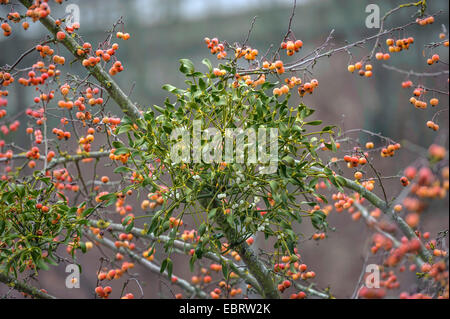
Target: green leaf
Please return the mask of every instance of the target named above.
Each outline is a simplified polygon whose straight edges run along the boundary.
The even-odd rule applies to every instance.
[[[126,226],[132,218],[132,216],[126,216],[122,223],[123,226]]]
[[[189,263],[190,271],[193,272],[194,270],[195,261],[197,260],[197,257],[195,253],[190,259]]]
[[[209,59],[206,58],[202,60],[202,63],[208,67],[209,72],[212,72],[213,71],[213,67]]]
[[[169,278],[173,277],[172,276],[173,270],[173,264],[170,258],[167,258],[167,273]]]
[[[304,125],[309,125],[316,126],[322,124],[322,121],[320,120],[315,120],[317,121],[312,121],[304,123]]]
[[[222,272],[224,276],[225,279],[228,279],[229,270],[229,266],[226,262],[225,260],[221,260],[222,268]]]
[[[206,229],[206,224],[204,223],[202,223],[199,228],[198,231],[199,236],[201,236],[205,233]]]
[[[180,71],[185,74],[189,75],[193,73],[194,71],[194,64],[188,59],[180,59]]]
[[[2,235],[6,227],[6,222],[4,220],[0,220],[0,235]]]
[[[162,89],[168,91],[168,92],[172,92],[178,89],[174,86],[169,84],[166,84],[162,86]],[[163,110],[162,111],[163,113]]]
[[[114,169],[114,173],[118,174],[123,173],[125,173],[132,170],[128,167],[124,166],[120,166]]]
[[[39,259],[35,262],[37,267],[40,269],[48,271],[49,267],[45,262],[44,260],[40,258],[41,259]]]
[[[134,224],[134,220],[132,221],[126,226],[125,231],[126,232],[128,233],[131,232],[132,228],[133,230]]]
[[[165,270],[168,264],[168,258],[167,258],[165,259],[164,259],[161,265],[160,269],[160,273],[163,273]]]
[[[85,242],[80,242],[80,247],[82,252],[85,253],[86,253],[87,250]]]
[[[324,212],[320,210],[316,210],[318,211],[314,211],[311,217],[311,222],[314,228],[321,230],[325,227],[326,227],[326,221],[325,223],[326,217],[326,216]]]
[[[279,188],[279,184],[276,181],[272,180],[269,183],[269,184],[273,194],[271,195],[273,195],[277,192]]]
[[[115,200],[117,197],[115,193],[110,193],[105,195],[104,195],[99,198],[102,201],[110,200],[114,198]]]

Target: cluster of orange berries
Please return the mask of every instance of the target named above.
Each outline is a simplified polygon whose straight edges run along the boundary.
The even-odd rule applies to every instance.
[[[117,38],[121,39],[126,41],[127,40],[130,38],[130,34],[128,33],[121,32],[117,32],[116,35]]]
[[[414,39],[413,37],[409,37],[407,38],[399,39],[395,40],[391,38],[387,39],[386,42],[387,43],[389,52],[393,53],[394,52],[399,52],[403,50],[408,50],[410,46],[410,45],[414,43]]]
[[[121,266],[121,268],[116,269],[112,269],[108,271],[102,271],[98,273],[97,277],[99,281],[120,279],[123,274],[128,270],[134,268],[134,263],[128,262],[123,262]],[[117,258],[120,260],[124,257],[119,253],[115,256],[120,258]]]
[[[9,129],[7,125],[2,125],[0,129],[1,131],[4,135],[8,135],[10,132],[11,131],[16,131],[20,125],[20,121],[19,123],[17,120],[15,121],[9,125]]]
[[[405,174],[410,180],[414,180],[417,177],[416,181],[411,186],[411,194],[413,194],[420,198],[445,198],[447,193],[449,189],[449,167],[444,167],[441,173],[442,181],[438,178],[435,177],[431,170],[427,167],[423,167],[418,171],[413,167],[409,167],[405,170]],[[408,197],[403,201],[409,210],[420,212],[424,206]]]
[[[226,75],[227,71],[222,69],[216,68],[213,69],[213,74],[218,77]]]
[[[414,96],[409,99],[410,103],[414,105],[416,108],[425,109],[427,108],[428,104],[427,102],[423,101],[422,101],[418,98],[425,94],[425,90],[424,89],[419,87],[420,88],[416,88],[413,92]],[[436,98],[432,98],[429,102],[432,107],[436,106],[439,104],[439,100]]]
[[[417,18],[416,21],[420,26],[423,26],[434,23],[435,20],[433,16],[428,16],[430,17],[422,18]]]
[[[367,158],[369,154],[365,153],[364,156],[362,156],[358,154],[352,156],[348,155],[344,155],[343,159],[347,164],[348,168],[355,168],[359,166],[360,165],[365,165],[367,162],[366,156]]]
[[[10,36],[12,31],[12,30],[11,26],[7,23],[6,22],[1,24],[1,28],[3,31],[4,36]]]
[[[71,26],[66,26],[65,29],[69,34],[72,34],[74,31],[79,29],[80,28],[80,24],[78,22],[74,22]],[[61,24],[61,20],[56,20],[55,22],[59,27]],[[62,0],[57,0],[57,2],[61,2],[62,4]]]
[[[130,157],[130,153],[127,153],[118,155],[114,155],[116,149],[112,148],[114,149],[111,149],[109,157],[111,160],[120,161],[124,164],[128,162],[128,158]]]
[[[240,255],[235,251],[229,249],[229,245],[227,243],[223,243],[222,246],[222,254],[225,255],[230,254],[236,261],[240,261],[241,259]]]
[[[350,73],[354,73],[356,69],[357,70],[359,75],[362,76],[369,77],[367,78],[372,77],[373,73],[373,66],[370,64],[368,64],[364,65],[364,70],[363,67],[363,63],[361,62],[357,62],[357,63],[349,65],[348,66],[348,70]]]
[[[422,246],[420,240],[416,239],[409,240],[405,237],[403,237],[400,246],[394,249],[391,249],[390,252],[389,256],[387,258],[384,263],[386,266],[393,267],[399,264],[400,262],[406,254],[411,253],[416,253],[420,250]]]
[[[119,215],[123,216],[131,212],[133,208],[132,207],[131,205],[125,205],[125,201],[126,197],[122,192],[117,193],[117,198],[115,203],[116,211]],[[102,182],[105,183],[109,182],[109,177],[105,176],[102,177]],[[127,196],[131,196],[132,194],[132,190],[128,190],[126,194]],[[131,215],[132,217],[132,214],[128,214]]]
[[[26,133],[29,134],[35,133],[35,140],[36,144],[41,144],[43,139],[43,135],[41,131],[42,130],[37,130],[34,132],[33,128],[29,127],[26,129]]]
[[[152,254],[150,247],[149,249],[144,251],[142,254],[142,255],[145,259],[149,261],[153,261],[155,256],[155,255],[154,251]]]
[[[233,87],[236,88],[240,86],[240,85],[239,81],[243,81],[246,85],[256,87],[256,86],[264,84],[266,80],[266,78],[265,74],[262,74],[258,76],[256,80],[252,80],[250,75],[247,75],[241,76],[239,73],[235,74],[235,79],[236,79],[233,83]],[[222,163],[225,164],[227,163]]]
[[[300,85],[302,84],[302,80],[300,78],[293,76],[291,78],[287,78],[286,77],[285,82],[290,89],[291,87],[291,89],[298,85]],[[318,80],[313,80],[310,82],[316,81]]]
[[[191,277],[191,283],[195,285],[205,284],[209,284],[212,282],[212,278],[207,268],[202,267],[200,271],[202,273],[199,275],[195,275]],[[230,277],[232,278],[236,278],[238,277],[236,273],[232,272],[234,273],[230,273]],[[172,282],[174,282],[173,278],[172,277]]]
[[[418,98],[424,94],[424,89],[422,88],[416,88],[415,90],[414,88],[413,94],[414,96],[410,98],[409,102],[415,106],[417,108],[423,109],[427,108],[428,104],[424,101],[422,101],[419,99]]]
[[[171,228],[175,228],[179,227],[183,225],[183,221],[180,219],[178,219],[174,217],[170,217],[169,220],[169,227]]]
[[[16,23],[20,22],[21,18],[21,17],[19,12],[11,12],[7,14],[7,19],[15,23]]]
[[[383,288],[369,288],[365,286],[359,290],[358,295],[360,298],[371,299],[383,299],[386,295],[386,290]]]
[[[110,49],[106,50],[96,50],[95,54],[96,54],[97,57],[101,57],[105,62],[109,62],[112,56],[115,55],[116,51],[119,49],[119,45],[116,43],[114,43]]]
[[[70,139],[71,135],[71,133],[67,131],[66,132],[62,130],[57,128],[53,128],[52,131],[53,134],[55,134],[58,140],[62,140],[64,139],[66,140]]]
[[[143,175],[136,172],[132,172],[130,180],[131,183],[142,183],[144,179]]]
[[[62,191],[65,189],[70,190],[74,192],[78,192],[80,186],[76,185],[72,185],[73,180],[68,171],[66,168],[61,168],[63,169],[58,169],[53,171],[52,173],[48,171],[46,172],[46,176],[51,177],[55,180],[54,184],[56,189],[60,190],[58,191]],[[50,152],[47,154],[50,155]]]
[[[30,86],[30,85],[34,86],[44,84],[46,80],[51,76],[46,72],[41,73],[41,76],[37,76],[35,71],[29,71],[28,74],[28,78],[22,78],[24,77],[19,78],[18,83],[24,86]]]
[[[326,234],[322,232],[323,233],[314,233],[312,237],[313,240],[324,240],[326,238]]]
[[[429,157],[433,160],[438,161],[439,161],[445,158],[447,152],[445,148],[441,146],[436,144],[431,144],[428,150]]]
[[[215,55],[216,53],[219,60],[225,58],[227,55],[224,44],[218,42],[220,41],[217,38],[209,39],[207,36],[204,40],[207,45],[208,49],[210,49],[211,54]]]
[[[375,185],[375,180],[373,179],[368,179],[370,180],[363,181],[361,184],[363,187],[369,191],[372,191],[374,189]],[[355,193],[355,196],[359,197],[358,193]],[[361,201],[363,200],[362,198]]]
[[[124,247],[130,250],[134,250],[136,247],[134,243],[131,243],[129,242],[133,239],[133,235],[131,234],[120,234],[119,236],[119,240],[114,242],[115,247],[118,248]]]
[[[379,60],[388,60],[390,59],[390,55],[389,53],[377,52],[375,56],[376,59]]]
[[[92,56],[86,59],[83,59],[82,64],[85,67],[93,67],[97,65],[97,64],[101,62],[101,58],[97,56],[97,57]]]
[[[35,205],[36,209],[37,209],[45,213],[49,212],[50,208],[49,207],[42,204],[43,203],[38,203]]]
[[[301,84],[302,80],[296,77],[292,77],[289,79],[290,78],[285,79],[286,85],[284,85],[280,88],[274,88],[273,93],[274,95],[279,96],[289,93],[289,90],[295,86],[295,85],[299,85],[298,91],[300,96],[302,97],[307,93],[308,93],[312,94],[314,90],[318,85],[318,81],[315,79],[311,80],[311,82],[308,82],[303,85]]]
[[[120,61],[116,61],[110,69],[109,72],[110,75],[114,76],[118,73],[122,72],[125,69]]]
[[[30,150],[26,153],[26,157],[30,159],[39,159],[40,157],[39,148],[35,146],[30,149],[32,150]]]
[[[418,293],[410,294],[407,292],[401,292],[399,296],[400,299],[432,299],[432,296],[428,295],[429,294]],[[448,298],[448,293],[446,298],[447,300]]]
[[[6,72],[0,71],[0,77],[1,85],[5,87],[9,86],[10,84],[14,82],[14,77],[8,72]]]
[[[95,138],[93,134],[89,134],[84,137],[80,137],[79,142],[80,145],[84,145],[91,144],[95,139]]]
[[[48,56],[53,56],[54,52],[54,50],[47,45],[37,45],[35,49],[36,49],[37,53],[38,51],[40,55],[43,59],[44,58]]]
[[[8,100],[3,98],[2,96],[6,96],[8,95],[8,91],[1,91],[0,89],[0,107],[4,107],[6,108],[8,104]],[[0,109],[0,119],[7,115],[7,113],[6,109]]]
[[[282,87],[278,88],[274,88],[273,91],[273,95],[278,96],[280,96],[284,94],[288,94],[290,89],[289,89],[288,85],[283,85]]]
[[[53,57],[53,62],[60,65],[64,65],[65,63],[65,58],[61,56],[55,55]]]
[[[280,49],[285,49],[287,53],[288,56],[291,56],[295,54],[295,52],[299,52],[299,51],[303,46],[303,42],[300,40],[294,40],[296,41],[292,41],[282,42],[280,47],[282,48]]]
[[[31,109],[27,109],[26,111],[26,115],[30,116],[37,119],[36,122],[37,125],[41,125],[43,123],[42,119],[43,119],[44,110],[45,109],[41,108],[40,109],[36,111]],[[38,98],[35,99],[36,102],[36,99],[40,99]]]
[[[107,299],[111,293],[112,292],[112,288],[109,286],[104,287],[100,286],[99,286],[95,288],[95,292],[100,298]]]
[[[334,206],[337,212],[341,212],[345,209],[349,209],[354,203],[354,199],[351,197],[343,193],[339,192],[332,195],[332,200],[335,201]]]
[[[383,148],[382,149],[380,155],[381,153],[381,157],[391,157],[395,155],[395,151],[399,150],[401,147],[402,146],[398,143],[394,143],[396,144],[389,144],[387,147]]]
[[[148,200],[146,200],[142,201],[141,205],[141,209],[145,210],[149,208],[153,210],[154,209],[159,205],[161,205],[164,203],[164,199],[160,191],[156,191],[158,192],[148,194]]]
[[[319,83],[317,79],[314,79],[309,82],[304,83],[299,86],[298,91],[299,95],[302,97],[307,93],[312,94],[317,87],[318,87]]]
[[[181,236],[181,240],[185,241],[189,241],[190,240],[193,242],[198,242],[200,238],[201,237],[197,235],[197,231],[193,229],[194,230],[184,230],[183,234]]]
[[[240,288],[231,288],[231,286],[229,285],[227,286],[225,281],[221,281],[219,284],[219,286],[223,288],[227,288],[229,290],[229,294],[227,294],[231,297],[234,297],[240,294],[242,294],[242,289]],[[214,290],[210,292],[210,295],[212,299],[220,299],[220,297],[222,293],[222,289],[218,288],[215,288]]]
[[[274,271],[278,273],[278,272],[282,272],[287,276],[291,277],[294,281],[299,279],[306,280],[311,279],[316,277],[316,275],[314,271],[307,271],[308,267],[306,264],[302,264],[298,262],[294,262],[294,263],[295,264],[291,265],[289,261],[285,263],[275,264],[274,267]],[[278,288],[282,293],[287,288],[285,287],[280,287],[285,285],[284,284],[280,284],[279,283]],[[292,265],[294,269],[294,271],[289,270],[290,269]],[[283,256],[286,261],[286,257],[291,258],[288,256]]]
[[[384,287],[389,290],[396,289],[398,289],[400,286],[400,282],[399,282],[397,277],[394,273],[394,271],[390,270],[389,272],[383,271],[381,272],[380,277],[384,280],[380,280],[380,287]]]
[[[89,54],[91,52],[92,46],[89,42],[84,42],[82,46],[78,48],[76,52],[79,57]]]
[[[54,98],[54,92],[53,90],[48,94],[42,93],[37,97],[34,98],[34,102],[37,104],[41,102],[41,101],[48,102]]]
[[[99,94],[100,90],[96,86],[93,90],[91,87],[88,87],[85,92],[85,95],[88,100],[89,105],[91,106],[98,105],[102,105],[104,101],[103,98],[99,97],[100,98],[94,98],[94,94],[95,95]]]
[[[427,64],[429,65],[433,65],[434,63],[438,63],[440,59],[440,56],[437,54],[433,54],[432,57],[427,59]]]
[[[0,158],[11,159],[12,159],[14,154],[12,150],[8,150],[4,153],[0,152]],[[5,144],[4,140],[0,140],[0,147],[3,147]],[[3,177],[2,178],[4,181]]]
[[[212,279],[213,278],[209,275],[207,275],[202,277],[196,276],[192,276],[191,281],[194,285],[198,285],[199,284],[203,281],[204,284],[208,284],[211,283]]]
[[[272,63],[268,61],[264,61],[262,65],[263,69],[267,69],[272,71],[276,71],[279,75],[283,74],[285,72],[284,63],[280,60],[278,60]]]
[[[294,76],[293,77],[284,79],[286,84],[279,88],[274,88],[272,93],[276,96],[281,96],[281,95],[289,93],[289,90],[295,87],[295,86],[299,86],[298,91],[300,95],[300,96],[304,96],[307,92],[308,93],[312,94],[314,90],[318,85],[318,80],[314,79],[309,82],[308,82],[303,85],[302,86],[302,81],[301,79]]]
[[[242,57],[244,57],[246,60],[251,61],[255,60],[259,53],[260,52],[256,49],[252,49],[251,47],[246,47],[248,48],[237,48],[235,53],[235,57],[238,59]]]
[[[35,22],[39,20],[40,19],[46,18],[51,12],[50,8],[47,2],[39,0],[35,0],[33,4],[29,7],[26,13],[26,16],[32,18],[33,22]]]
[[[427,124],[426,122],[427,127],[435,131],[438,131],[439,129],[439,125],[432,121],[427,121]]]

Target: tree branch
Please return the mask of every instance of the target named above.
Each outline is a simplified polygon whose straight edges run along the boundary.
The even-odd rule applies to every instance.
[[[0,273],[0,282],[4,283],[10,287],[16,290],[27,294],[30,295],[35,298],[42,299],[56,299],[55,297],[41,291],[36,288],[31,286],[8,275],[1,272]]]

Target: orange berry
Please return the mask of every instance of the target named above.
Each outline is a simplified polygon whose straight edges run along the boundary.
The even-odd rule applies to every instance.
[[[109,181],[109,177],[107,176],[103,176],[102,178],[101,176],[101,181],[104,183],[108,183]]]

